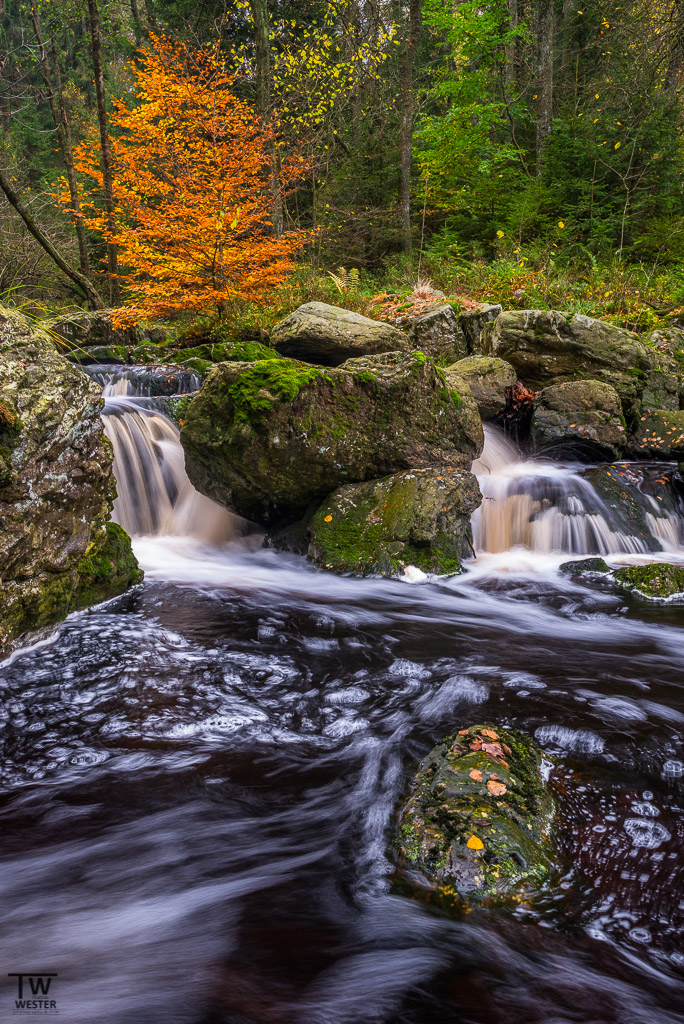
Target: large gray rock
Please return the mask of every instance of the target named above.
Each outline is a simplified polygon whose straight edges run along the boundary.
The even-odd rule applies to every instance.
[[[485,304],[478,308],[462,314],[460,318],[460,324],[465,336],[467,344],[467,351],[472,354],[483,354],[483,335],[486,326],[495,321],[502,312],[503,307],[498,304]]]
[[[469,356],[447,368],[448,373],[454,373],[462,378],[469,385],[483,421],[493,420],[505,411],[507,399],[507,391],[516,384],[516,372],[511,365],[502,359],[482,356]]]
[[[308,556],[322,568],[359,575],[397,575],[410,565],[428,573],[449,574],[461,573],[463,560],[473,554],[470,517],[482,500],[476,478],[470,473],[445,466],[438,468],[408,471],[369,482],[345,485],[328,496],[314,515],[309,527],[310,537]]]
[[[612,461],[618,458],[626,446],[626,432],[619,397],[614,388],[603,382],[584,380],[554,385],[544,389],[536,396],[530,431],[531,441],[535,449],[549,452],[555,449],[566,455],[568,451],[583,449],[599,457]]]
[[[645,456],[663,459],[675,458],[680,459],[684,458],[684,411],[652,410],[644,410],[643,414],[639,421],[637,429],[631,440],[631,446],[634,454],[641,457]]]
[[[18,636],[61,619],[71,610],[117,594],[142,578],[122,529],[108,522],[115,493],[111,469],[113,453],[104,436],[100,416],[102,405],[101,389],[57,351],[52,339],[14,312],[0,308],[0,579],[0,653],[6,652]]]
[[[190,404],[181,433],[188,475],[198,489],[247,519],[274,529],[300,520],[312,502],[318,502],[342,484],[369,480],[407,469],[449,465],[467,469],[483,447],[483,430],[473,399],[449,386],[442,372],[421,352],[409,354],[395,353],[359,358],[327,370],[287,359],[219,364],[208,376],[198,397]]]
[[[421,350],[435,360],[452,361],[465,356],[467,349],[465,337],[453,308],[449,304],[434,305],[434,307],[413,320],[409,332],[413,348]]]
[[[406,337],[402,332],[388,324],[373,320],[345,309],[320,302],[310,302],[302,305],[272,329],[271,342],[276,351],[286,357],[324,366],[337,366],[351,358],[396,351],[407,351],[411,347]]]
[[[503,312],[485,332],[483,344],[486,354],[500,357],[512,364],[521,382],[536,391],[550,385],[580,378],[599,379],[615,385],[615,375],[629,377],[659,369],[675,373],[677,368],[672,358],[647,346],[633,333],[583,315],[568,315],[555,311],[526,310]]]

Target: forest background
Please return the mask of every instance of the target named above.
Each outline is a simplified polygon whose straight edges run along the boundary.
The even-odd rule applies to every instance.
[[[260,229],[275,239],[298,238],[296,265],[269,297],[244,295],[222,310],[224,329],[238,333],[266,327],[303,301],[318,298],[372,313],[399,311],[403,302],[439,289],[464,308],[477,301],[582,312],[646,331],[684,313],[684,0],[492,0],[173,0],[0,0],[0,301],[43,314],[76,307],[126,303],[127,266],[118,264],[113,226],[118,198],[112,183],[123,116],[142,101],[136,68],[157,38],[186,53],[212,54],[224,85],[261,125],[269,210]],[[99,196],[93,200],[83,174],[85,152],[99,170]],[[278,183],[297,160],[299,175]],[[88,202],[99,210],[99,218],[85,215]]]

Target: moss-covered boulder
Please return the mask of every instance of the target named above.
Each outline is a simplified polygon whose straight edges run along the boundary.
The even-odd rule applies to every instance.
[[[435,304],[432,308],[415,318],[410,325],[409,334],[413,348],[423,351],[433,359],[449,363],[466,355],[467,351],[466,339],[453,308],[448,304]]]
[[[604,559],[599,557],[591,557],[564,562],[560,566],[560,571],[568,575],[580,576],[585,575],[593,576],[600,575],[608,575],[611,571],[610,566],[606,563]]]
[[[543,753],[531,738],[512,730],[476,725],[456,731],[436,746],[421,763],[401,813],[394,847],[400,883],[422,892],[431,892],[449,904],[528,900],[533,897],[554,867],[554,854],[550,839],[555,804],[541,773]]]
[[[684,454],[684,411],[652,410],[644,410],[632,439],[631,446],[635,454],[665,459],[674,458],[680,459]]]
[[[530,436],[533,448],[550,453],[556,451],[563,455],[584,449],[590,455],[612,461],[618,458],[627,443],[626,431],[619,398],[614,388],[600,381],[582,380],[555,385],[545,388],[536,396],[530,430]]]
[[[506,407],[506,392],[516,384],[516,372],[510,364],[499,358],[474,355],[467,357],[448,367],[448,371],[461,377],[469,386],[479,410],[481,417],[484,421],[493,420],[503,413]]]
[[[671,357],[644,344],[636,334],[580,314],[571,315],[555,311],[518,310],[503,312],[484,332],[483,341],[484,353],[505,359],[512,364],[520,380],[535,391],[551,385],[579,378],[597,379],[615,384],[615,374],[629,375],[648,372],[658,368],[668,372],[676,372],[676,365]]]
[[[398,575],[410,564],[427,573],[450,574],[462,572],[462,561],[473,553],[470,517],[482,500],[477,481],[471,473],[446,466],[438,469],[414,470],[363,483],[346,485],[336,490],[324,501],[311,520],[308,556],[319,566],[333,571],[361,575]]]
[[[411,347],[405,335],[395,327],[380,321],[376,321],[357,313],[321,302],[310,302],[302,305],[271,330],[271,340],[273,347],[283,356],[322,366],[337,366],[349,359],[369,355],[398,351],[407,351]]]
[[[656,409],[670,411],[677,411],[680,407],[679,401],[680,379],[676,373],[666,373],[661,370],[654,370],[645,375],[640,391],[640,399],[644,409]]]
[[[483,354],[483,334],[487,325],[494,322],[502,312],[502,306],[498,304],[485,304],[460,315],[460,324],[466,338],[467,351],[472,354]]]
[[[336,368],[323,369],[288,359],[219,364],[208,376],[198,397],[190,404],[181,433],[188,475],[199,490],[248,519],[273,529],[300,520],[310,506],[343,484],[374,479],[407,469],[446,465],[467,469],[483,447],[483,431],[474,403],[449,387],[443,373],[421,352],[378,355],[351,360]]]
[[[115,492],[111,469],[113,452],[103,433],[100,412],[103,404],[100,388],[81,370],[59,354],[51,338],[11,310],[0,309],[0,579],[0,653],[5,653],[18,636],[64,617],[68,611],[120,593],[141,577],[126,534],[108,522]]]
[[[662,601],[676,599],[684,600],[684,566],[665,563],[654,563],[647,565],[624,567],[616,571],[613,578],[618,587],[627,592],[651,601]]]

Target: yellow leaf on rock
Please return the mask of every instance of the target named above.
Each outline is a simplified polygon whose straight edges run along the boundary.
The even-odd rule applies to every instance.
[[[325,522],[331,522],[333,517],[332,515],[327,515],[324,519]]]
[[[474,850],[482,850],[484,847],[484,843],[476,836],[473,834],[467,842],[467,848]]]

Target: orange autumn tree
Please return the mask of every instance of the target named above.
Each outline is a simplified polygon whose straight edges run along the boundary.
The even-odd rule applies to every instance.
[[[267,154],[274,141],[249,106],[231,93],[231,81],[216,50],[191,52],[163,37],[152,36],[150,47],[139,51],[139,61],[130,65],[135,84],[136,104],[131,110],[117,100],[110,120],[115,221],[112,231],[101,204],[102,178],[97,146],[87,137],[77,149],[75,162],[84,185],[83,212],[87,226],[117,245],[121,279],[129,300],[116,317],[121,322],[212,308],[221,312],[234,301],[259,299],[279,285],[293,268],[293,255],[304,239],[303,232],[289,231],[276,238],[270,222],[271,180]],[[295,161],[285,166],[283,186],[294,178]],[[62,208],[69,210],[67,189],[58,198]]]

